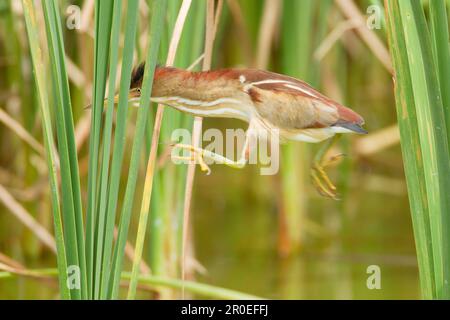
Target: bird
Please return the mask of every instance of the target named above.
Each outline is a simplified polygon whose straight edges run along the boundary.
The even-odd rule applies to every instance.
[[[234,118],[247,122],[248,126],[244,147],[238,160],[234,161],[216,153],[189,145],[178,144],[174,146],[188,150],[193,154],[191,159],[196,159],[203,171],[210,171],[203,158],[208,158],[220,163],[236,168],[242,168],[247,164],[250,151],[250,139],[259,137],[276,129],[282,141],[291,140],[312,143],[318,143],[330,139],[315,159],[311,169],[312,182],[320,194],[334,199],[338,199],[336,188],[327,175],[325,167],[340,157],[340,155],[327,159],[323,157],[340,134],[347,133],[366,134],[363,117],[354,111],[325,96],[304,81],[288,76],[268,71],[256,69],[239,69],[235,68],[204,71],[193,71],[157,65],[155,69],[151,97],[151,101],[171,107],[185,113],[200,117]],[[144,62],[132,70],[129,97],[129,101],[136,103],[140,98],[145,66]]]

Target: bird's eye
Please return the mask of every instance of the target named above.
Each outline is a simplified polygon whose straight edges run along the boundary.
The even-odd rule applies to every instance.
[[[137,88],[137,91],[140,95],[141,93],[141,89],[139,88]]]

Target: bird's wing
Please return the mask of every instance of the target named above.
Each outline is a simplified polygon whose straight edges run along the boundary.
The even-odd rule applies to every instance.
[[[287,76],[271,72],[259,70],[249,70],[243,72],[240,79],[243,84],[243,88],[250,96],[254,102],[259,103],[261,99],[260,94],[265,91],[269,94],[284,93],[285,96],[289,97],[294,101],[298,100],[308,102],[313,109],[315,116],[310,119],[309,123],[305,123],[305,128],[313,128],[336,125],[339,126],[353,126],[360,127],[364,122],[362,117],[352,110],[330,99],[319,92],[303,81]]]

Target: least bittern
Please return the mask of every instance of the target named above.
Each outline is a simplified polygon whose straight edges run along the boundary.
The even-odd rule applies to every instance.
[[[249,124],[245,143],[239,160],[234,161],[216,153],[189,145],[178,144],[174,147],[190,150],[194,158],[198,160],[202,170],[210,170],[202,159],[207,158],[232,167],[243,168],[248,161],[250,144],[248,142],[251,136],[267,130],[276,129],[280,137],[285,139],[316,143],[332,137],[339,133],[367,133],[362,127],[364,120],[360,115],[323,95],[304,82],[291,77],[267,71],[247,69],[229,69],[201,72],[193,72],[170,67],[156,67],[151,100],[174,108],[180,111],[201,117],[220,117],[241,119]],[[323,168],[331,161],[323,159],[326,153],[323,149],[314,162],[311,172],[313,183],[322,194],[336,199],[336,189]],[[135,101],[140,98],[144,69],[143,63],[133,71],[129,100]],[[331,141],[326,147],[331,147]]]

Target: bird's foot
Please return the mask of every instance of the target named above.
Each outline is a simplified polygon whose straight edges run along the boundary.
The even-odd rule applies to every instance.
[[[334,200],[339,200],[336,187],[331,180],[325,170],[325,168],[333,165],[339,161],[345,154],[339,154],[321,162],[315,161],[312,167],[310,172],[313,184],[320,194],[326,197],[330,198]]]
[[[172,147],[174,148],[178,148],[183,149],[190,151],[191,155],[187,157],[183,156],[176,156],[172,155],[172,159],[176,160],[187,161],[193,161],[198,163],[200,167],[203,172],[207,172],[205,173],[210,176],[211,170],[204,160],[203,155],[203,149],[197,148],[191,145],[180,144],[176,144]]]

